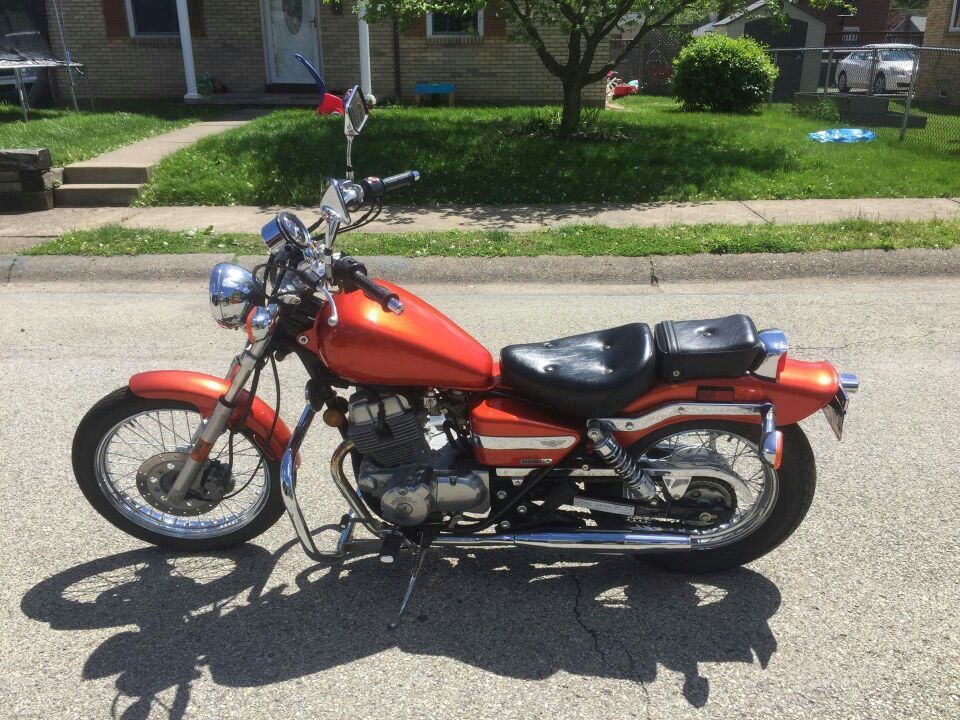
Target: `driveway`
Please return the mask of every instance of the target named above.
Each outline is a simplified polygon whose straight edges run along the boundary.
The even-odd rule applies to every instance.
[[[960,279],[902,279],[618,287],[437,285],[414,288],[493,348],[631,321],[751,313],[759,325],[785,328],[798,358],[827,358],[863,377],[842,444],[837,444],[821,416],[805,423],[819,461],[819,490],[807,521],[786,545],[745,569],[709,578],[663,574],[632,558],[551,555],[517,550],[432,552],[406,624],[394,632],[386,627],[401,600],[409,559],[387,569],[368,554],[333,569],[314,566],[294,545],[286,518],[252,545],[218,555],[176,556],[146,547],[113,529],[87,506],[71,477],[70,446],[73,429],[89,405],[139,370],[179,366],[220,374],[241,343],[241,335],[216,329],[207,312],[204,283],[18,283],[0,288],[2,383],[0,387],[0,474],[5,500],[0,536],[4,551],[0,640],[0,715],[20,718],[97,717],[148,718],[382,718],[386,717],[663,718],[944,718],[960,716],[959,514],[951,499],[958,479],[955,438],[960,408],[958,343]],[[304,451],[303,502],[315,524],[335,521],[343,511],[322,471],[334,441],[317,426]],[[292,425],[301,405],[303,372],[289,361],[284,363],[284,415]]]

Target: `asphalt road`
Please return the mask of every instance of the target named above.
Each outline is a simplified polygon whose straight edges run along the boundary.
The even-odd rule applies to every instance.
[[[407,564],[386,570],[368,555],[333,570],[315,567],[295,546],[285,518],[254,545],[219,555],[181,558],[148,548],[114,530],[88,507],[73,481],[69,453],[73,430],[86,408],[137,370],[174,367],[221,373],[242,339],[216,328],[207,314],[204,283],[19,283],[0,288],[0,423],[3,569],[0,638],[0,716],[23,718],[263,718],[547,717],[552,718],[954,718],[960,716],[960,523],[956,500],[960,281],[956,279],[899,279],[586,288],[526,286],[423,286],[416,289],[492,348],[641,319],[712,317],[741,310],[788,331],[796,357],[825,358],[862,375],[863,391],[854,398],[846,439],[838,445],[820,415],[804,423],[820,463],[818,494],[806,522],[786,545],[747,568],[719,576],[693,577],[660,573],[631,558],[574,558],[515,550],[433,553],[414,599],[411,619],[396,632],[385,629],[401,599]],[[306,445],[301,483],[310,516],[317,524],[337,519],[343,510],[321,473],[333,441],[318,430]],[[301,405],[302,370],[284,363],[284,414],[291,426]]]

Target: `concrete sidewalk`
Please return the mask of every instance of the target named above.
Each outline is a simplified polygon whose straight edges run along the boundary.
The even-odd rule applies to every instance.
[[[165,157],[193,144],[199,139],[231,130],[267,113],[267,109],[241,109],[213,120],[196,122],[173,131],[141,140],[116,150],[64,167],[63,185],[55,190],[56,205],[61,208],[81,206],[113,206],[117,209],[124,209],[137,197],[141,184],[147,181],[154,167]]]
[[[500,230],[512,232],[529,231],[566,225],[593,224],[617,227],[709,224],[805,224],[857,218],[872,220],[923,220],[937,218],[960,218],[960,199],[936,198],[865,198],[843,199],[724,201],[677,203],[535,205],[530,206],[385,208],[380,219],[362,229],[367,232],[420,232],[450,230]],[[0,253],[12,253],[74,229],[88,229],[115,223],[128,227],[177,230],[211,226],[218,232],[256,233],[281,208],[244,206],[226,207],[188,206],[184,207],[120,208],[60,208],[38,213],[0,214]],[[293,208],[309,223],[319,214],[317,208]]]

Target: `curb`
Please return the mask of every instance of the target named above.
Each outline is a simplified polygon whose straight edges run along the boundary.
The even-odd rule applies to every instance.
[[[608,256],[557,256],[481,258],[370,256],[362,258],[371,274],[398,282],[451,283],[465,284],[521,282],[530,283],[651,284],[692,281],[753,281],[792,278],[923,277],[960,275],[960,247],[942,250],[918,249],[802,253],[628,257]],[[3,283],[61,281],[104,281],[112,279],[130,281],[206,280],[214,263],[232,261],[230,254],[191,254],[101,257],[61,256],[0,256],[0,277]],[[249,268],[265,260],[263,256],[245,256],[233,260]]]

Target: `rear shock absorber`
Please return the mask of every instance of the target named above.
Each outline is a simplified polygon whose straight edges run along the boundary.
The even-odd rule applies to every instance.
[[[592,423],[589,427],[587,434],[593,445],[593,450],[623,481],[642,500],[650,500],[657,496],[657,488],[655,484],[641,466],[633,459],[608,430],[598,423]]]

